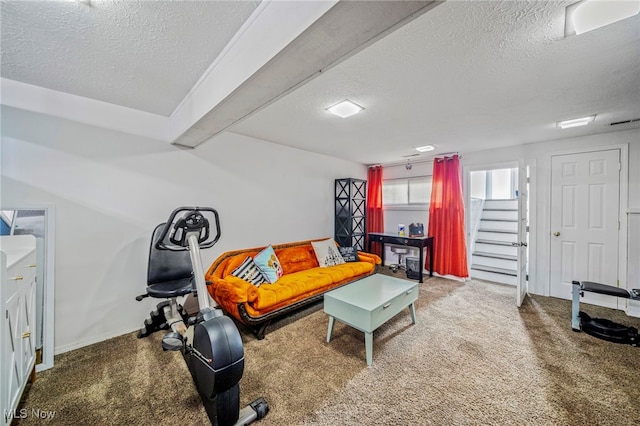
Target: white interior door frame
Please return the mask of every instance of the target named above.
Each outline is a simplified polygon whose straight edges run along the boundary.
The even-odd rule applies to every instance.
[[[465,231],[467,250],[468,264],[470,267],[472,260],[472,253],[470,249],[472,245],[472,241],[469,240],[472,232],[472,225],[469,220],[468,210],[471,205],[470,183],[471,183],[470,175],[472,172],[494,170],[496,169],[519,168],[519,163],[518,159],[513,161],[501,162],[480,164],[467,166],[463,165],[463,193],[465,205]]]
[[[508,161],[489,163],[475,164],[467,166],[463,166],[463,184],[465,204],[465,210],[471,206],[470,181],[470,172],[510,168],[519,169],[522,161],[525,167],[529,166],[529,206],[528,217],[530,230],[529,234],[528,267],[529,283],[527,292],[537,294],[536,287],[530,284],[537,282],[537,239],[536,235],[537,223],[536,219],[537,213],[537,161],[535,157],[528,158],[525,154],[521,158]],[[467,240],[467,248],[469,249],[471,242],[468,238],[472,231],[471,225],[467,219],[465,221]],[[468,264],[471,265],[471,251],[467,249],[468,253]],[[466,211],[465,219],[469,218]]]
[[[547,222],[545,232],[543,233],[545,241],[541,242],[541,246],[547,247],[548,258],[547,259],[547,265],[551,265],[551,221],[552,213],[551,209],[552,185],[552,170],[551,165],[553,156],[568,155],[617,149],[620,149],[620,162],[621,166],[619,175],[620,183],[618,218],[620,225],[620,229],[618,243],[618,267],[619,287],[628,289],[627,276],[627,240],[628,230],[626,214],[628,207],[628,163],[629,159],[628,150],[628,144],[616,144],[612,145],[593,146],[577,149],[558,151],[548,153],[547,160],[548,167],[546,176],[548,184],[547,190],[546,205],[549,206],[548,213],[545,218]],[[549,267],[546,278],[547,283],[545,295],[549,295],[551,291],[551,271]],[[628,312],[628,303],[624,303],[627,308],[623,309]]]

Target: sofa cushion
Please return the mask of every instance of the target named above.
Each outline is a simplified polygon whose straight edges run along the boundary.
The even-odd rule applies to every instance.
[[[319,266],[312,247],[311,244],[297,246],[284,248],[275,250],[278,258],[283,269],[283,275],[286,275],[300,271],[310,269]]]
[[[231,275],[242,279],[258,287],[262,284],[268,282],[266,278],[259,267],[258,267],[250,256],[247,256],[243,262],[235,269],[231,273]]]
[[[251,302],[254,309],[259,310],[263,310],[267,309],[291,299],[295,298],[322,288],[330,287],[336,283],[343,282],[362,275],[373,272],[375,264],[368,262],[350,262],[330,267],[318,267],[285,275],[280,278],[275,284],[264,284],[257,288],[257,297]]]
[[[272,246],[270,244],[253,258],[255,263],[261,270],[269,283],[275,283],[283,274],[283,270],[279,260]]]
[[[320,267],[325,267],[339,265],[345,263],[344,259],[342,257],[334,240],[330,238],[325,240],[311,242],[318,262]]]

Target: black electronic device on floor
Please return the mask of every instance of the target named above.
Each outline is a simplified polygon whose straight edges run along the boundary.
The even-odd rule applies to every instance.
[[[220,237],[220,226],[218,212],[211,208],[181,207],[173,211],[167,222],[157,226],[153,233],[149,256],[147,287],[146,293],[137,297],[138,302],[147,297],[169,299],[158,304],[138,334],[139,339],[159,330],[170,330],[162,339],[163,350],[181,351],[212,425],[245,425],[266,415],[270,408],[264,398],[259,398],[240,410],[239,383],[244,371],[244,354],[241,336],[234,322],[225,315],[208,293],[199,249],[212,247]],[[197,297],[199,311],[191,316],[177,301],[179,296]],[[214,233],[210,228],[211,220],[215,226]]]

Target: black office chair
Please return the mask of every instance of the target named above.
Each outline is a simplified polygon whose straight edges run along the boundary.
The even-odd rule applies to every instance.
[[[139,301],[146,297],[165,299],[170,299],[158,305],[158,309],[152,312],[149,319],[145,320],[143,328],[138,333],[138,338],[145,337],[152,333],[161,329],[165,330],[169,328],[161,314],[164,305],[168,305],[178,297],[186,295],[195,290],[195,285],[190,257],[190,253],[186,251],[179,251],[161,250],[156,247],[166,223],[161,223],[153,231],[149,253],[146,294],[135,297]]]

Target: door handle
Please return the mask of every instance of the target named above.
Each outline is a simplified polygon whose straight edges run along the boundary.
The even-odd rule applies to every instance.
[[[552,234],[557,237],[560,236],[560,232],[557,231]]]

